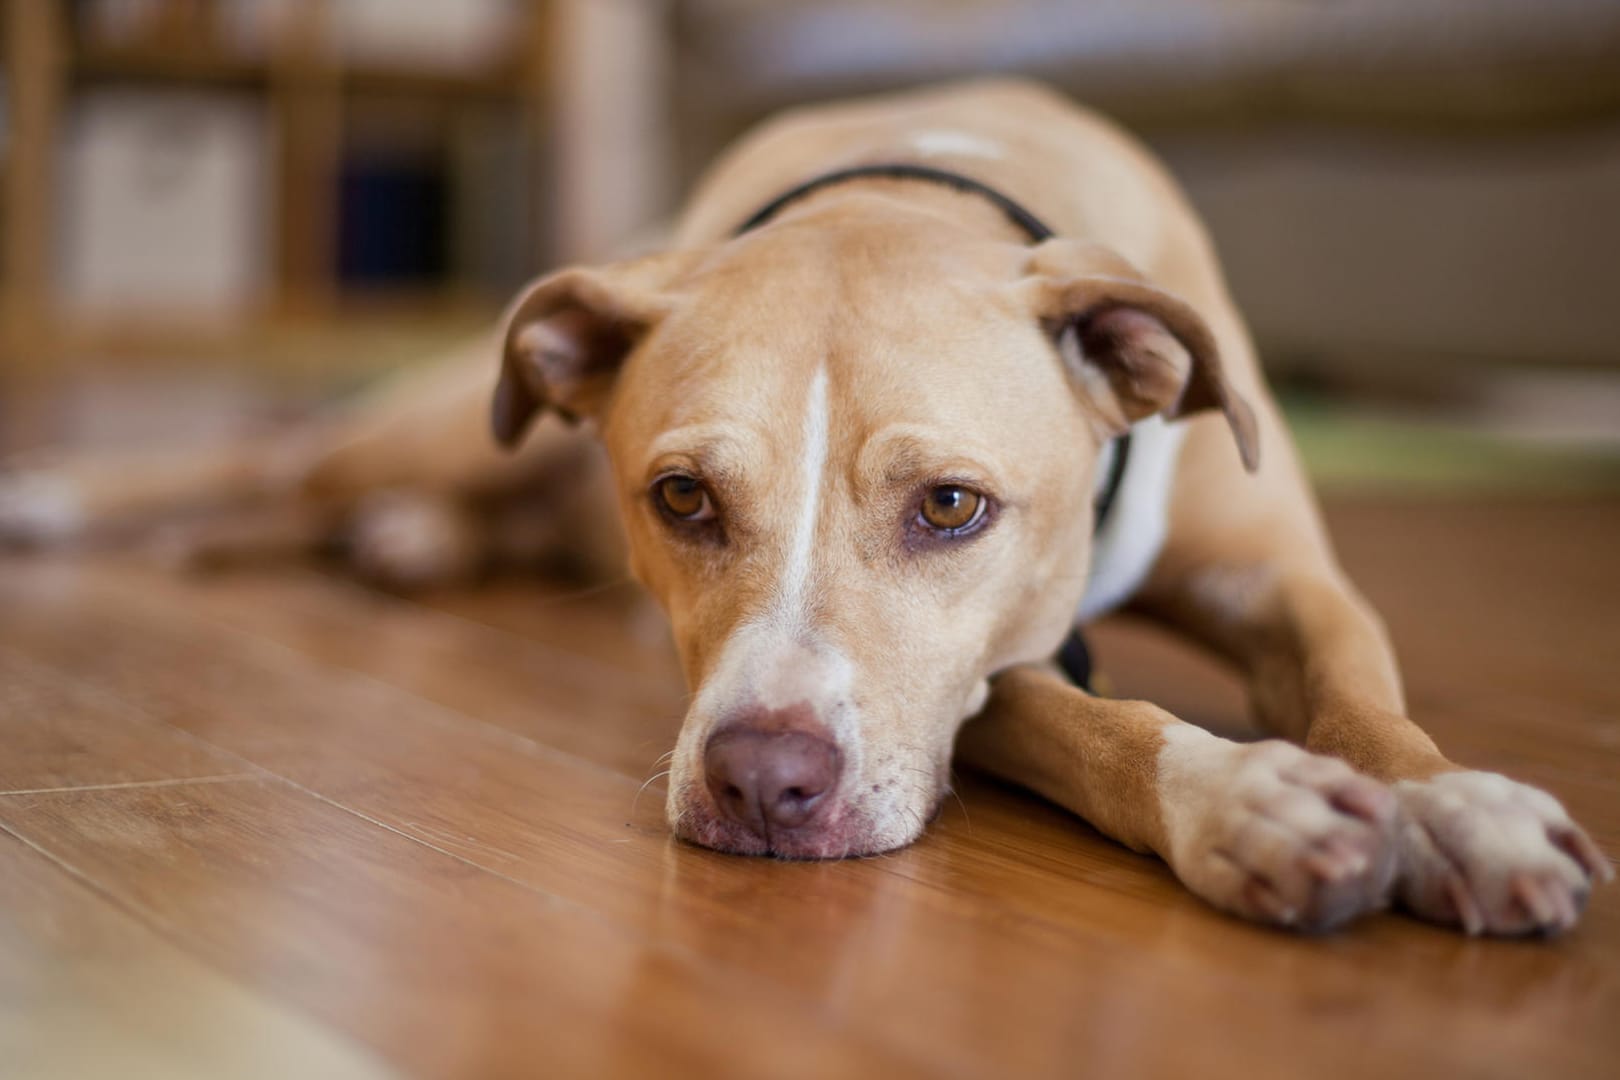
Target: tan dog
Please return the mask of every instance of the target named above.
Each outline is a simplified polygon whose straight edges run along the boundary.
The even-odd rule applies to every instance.
[[[673,756],[667,814],[679,836],[727,851],[824,858],[882,852],[915,840],[942,800],[952,750],[1044,794],[1131,847],[1160,854],[1191,889],[1218,907],[1266,923],[1327,928],[1398,899],[1420,916],[1476,932],[1562,931],[1610,866],[1552,797],[1503,777],[1455,767],[1409,719],[1383,629],[1341,574],[1204,232],[1172,182],[1138,145],[1106,123],[1033,85],[982,83],[792,113],[755,132],[715,167],[689,204],[669,252],[614,265],[560,271],[533,285],[511,310],[494,413],[498,437],[514,443],[544,408],[587,420],[606,444],[634,571],[667,610],[694,698]],[[547,425],[514,465],[502,465],[470,435],[489,370],[471,360],[310,438],[267,475],[259,451],[229,457],[204,478],[152,471],[154,500],[246,478],[267,490],[315,492],[341,505],[382,486],[451,494],[552,458],[566,439]],[[1260,721],[1290,742],[1232,743],[1143,702],[1098,699],[1046,667],[1073,624],[1129,602],[1225,654],[1247,674]],[[854,177],[801,194],[756,228],[736,233],[748,216],[811,178],[851,166],[919,163],[964,175],[1036,212],[1060,237],[1036,243],[991,195],[916,178]],[[33,521],[50,498],[81,518],[101,516],[91,485],[68,470],[33,479]],[[1128,429],[1131,452],[1106,525],[1093,536],[1094,498]]]

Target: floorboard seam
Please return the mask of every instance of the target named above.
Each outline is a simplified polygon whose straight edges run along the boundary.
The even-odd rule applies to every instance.
[[[349,816],[473,870],[500,880],[557,912],[584,919],[626,939],[682,961],[719,978],[742,977],[787,1005],[802,1008],[808,999],[790,985],[770,981],[730,964],[717,964],[712,958],[562,895],[510,875],[341,802],[230,749],[156,715],[145,706],[100,683],[80,681],[77,685],[84,691],[208,749],[245,764],[252,776],[285,786]],[[90,878],[0,821],[0,828],[54,861],[116,904],[157,928],[168,925],[161,918],[123,901]],[[939,1063],[920,1059],[906,1046],[868,1034],[863,1038],[905,1059],[936,1069]],[[315,662],[298,651],[227,626],[226,630],[253,643],[269,647],[309,662]],[[603,772],[628,784],[634,782],[617,771],[587,761],[593,771]],[[547,752],[563,754],[496,727],[495,731]],[[63,675],[55,664],[28,656],[25,661]],[[359,672],[354,676],[423,700]],[[422,703],[460,717],[455,711],[428,700]],[[211,626],[219,625],[199,616],[197,620]],[[494,727],[475,720],[481,726]]]
[[[808,999],[790,984],[772,982],[729,964],[719,964],[703,953],[681,946],[566,897],[511,876],[345,804],[177,727],[177,731],[219,752],[245,761],[262,779],[281,784],[338,811],[443,857],[503,882],[538,901],[551,911],[588,921],[651,950],[677,958],[713,978],[722,980],[740,976],[788,1007],[802,1007]],[[172,923],[141,906],[129,902],[68,862],[0,819],[0,830],[52,862],[106,900],[228,979],[252,990],[210,961],[187,948],[183,940],[171,936]],[[858,1040],[926,1068],[938,1069],[938,1062],[919,1057],[905,1045],[869,1032],[855,1035]],[[321,1024],[337,1035],[369,1050],[374,1056],[393,1067],[380,1050],[300,1009],[300,1013]],[[173,727],[136,705],[124,701],[124,705],[157,723]]]
[[[85,692],[140,716],[153,725],[166,729],[209,750],[240,762],[250,770],[249,776],[282,784],[339,811],[464,865],[495,877],[545,901],[556,909],[581,915],[599,924],[656,948],[707,964],[712,962],[699,954],[638,932],[632,927],[578,902],[511,876],[345,804],[253,760],[242,753],[221,745],[168,720],[100,683],[82,681],[76,684]],[[307,660],[296,650],[226,627],[224,628],[249,640]],[[627,784],[634,782],[615,770],[587,762],[591,767]],[[55,664],[33,657],[26,657],[27,662],[63,675]],[[502,733],[529,746],[550,749],[497,728]],[[360,672],[355,677],[374,681]],[[431,702],[423,702],[436,708],[445,708]],[[0,821],[0,828],[12,832]]]
[[[259,779],[259,775],[251,772],[232,773],[170,778],[141,781],[133,781],[72,785],[26,789],[16,789],[0,790],[0,797],[149,788],[156,788],[192,784],[207,784]]]
[[[0,831],[37,854],[111,907],[220,978],[271,1009],[300,1018],[339,1044],[348,1046],[359,1056],[376,1064],[385,1072],[402,1077],[406,1075],[380,1048],[329,1022],[319,1015],[239,978],[228,969],[214,962],[205,951],[192,949],[184,938],[174,933],[172,924],[137,904],[128,901],[58,854],[34,841],[11,825],[0,819]]]

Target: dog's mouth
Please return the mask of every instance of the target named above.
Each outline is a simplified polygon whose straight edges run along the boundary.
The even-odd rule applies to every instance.
[[[879,855],[902,848],[916,841],[941,812],[947,792],[941,791],[930,803],[926,814],[899,808],[893,813],[876,814],[864,807],[839,806],[831,808],[812,825],[795,828],[745,825],[725,816],[703,792],[678,800],[672,795],[670,815],[674,834],[683,841],[724,853],[790,860],[835,860]]]
[[[744,634],[738,646],[726,646],[733,659],[698,693],[672,756],[666,818],[677,838],[721,852],[799,860],[831,860],[879,854],[913,843],[936,813],[949,786],[949,743],[918,745],[918,734],[878,713],[855,691],[854,666],[829,647],[773,646],[764,653]]]

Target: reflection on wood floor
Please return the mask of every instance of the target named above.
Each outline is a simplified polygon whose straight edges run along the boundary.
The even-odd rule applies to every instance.
[[[0,1052],[6,1076],[1015,1076],[1614,1076],[1620,1045],[1620,887],[1600,892],[1577,933],[1557,942],[1476,942],[1387,914],[1319,940],[1252,928],[1209,910],[1181,890],[1159,862],[1128,852],[1032,797],[971,776],[921,843],[888,857],[834,864],[786,864],[721,856],[670,841],[661,820],[662,782],[641,787],[672,740],[685,698],[666,648],[626,586],[579,595],[523,582],[412,600],[382,596],[310,569],[185,581],[130,563],[17,558],[0,562]],[[1610,853],[1620,852],[1619,501],[1541,502],[1356,502],[1329,507],[1346,563],[1388,619],[1406,668],[1413,709],[1453,757],[1551,788]],[[1123,621],[1098,632],[1098,652],[1119,693],[1146,696],[1221,730],[1242,730],[1244,704],[1227,674]]]

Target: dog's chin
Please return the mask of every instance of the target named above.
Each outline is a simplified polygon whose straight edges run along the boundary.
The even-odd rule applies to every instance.
[[[788,860],[831,860],[877,855],[907,846],[919,838],[932,815],[905,815],[905,822],[880,823],[861,810],[842,810],[813,826],[800,829],[771,830],[765,836],[721,816],[706,800],[694,799],[671,817],[674,834],[681,840],[724,853],[778,858]]]

